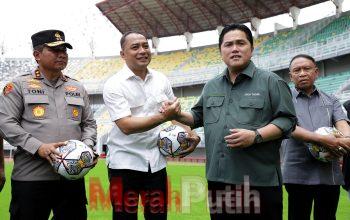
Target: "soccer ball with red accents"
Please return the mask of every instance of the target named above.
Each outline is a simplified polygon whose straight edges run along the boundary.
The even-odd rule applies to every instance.
[[[190,144],[189,143],[186,139],[187,133],[184,128],[181,127],[177,125],[172,125],[160,131],[158,138],[157,145],[161,154],[165,156],[178,157],[184,150],[188,148]]]
[[[53,167],[56,172],[67,179],[72,180],[83,178],[89,171],[93,166],[94,154],[91,148],[84,143],[80,141],[76,140],[69,140],[66,145],[62,146],[56,149],[62,154],[62,158],[60,158],[56,161],[53,162]]]

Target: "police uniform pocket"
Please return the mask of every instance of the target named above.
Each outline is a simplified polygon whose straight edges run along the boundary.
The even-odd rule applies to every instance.
[[[226,96],[211,96],[207,98],[205,113],[204,118],[204,122],[205,124],[209,124],[218,122],[223,105],[225,97]]]
[[[49,108],[49,99],[47,95],[25,95],[24,97],[24,101],[28,108],[28,111],[25,112],[25,114],[29,114],[32,116],[26,115],[29,117],[37,120],[41,120],[47,118],[48,118],[49,114],[48,112]]]
[[[67,103],[67,118],[73,120],[77,121],[81,121],[83,106],[84,108],[84,102],[82,98],[74,97],[65,97],[65,99]]]
[[[260,99],[242,98],[239,102],[239,110],[237,113],[237,121],[242,124],[259,125],[261,121],[263,106],[264,108],[264,99]]]

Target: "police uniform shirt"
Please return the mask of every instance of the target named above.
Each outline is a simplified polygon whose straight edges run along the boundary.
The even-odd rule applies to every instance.
[[[234,83],[231,82],[227,69],[221,74],[208,82],[204,87],[202,94],[197,103],[191,110],[194,119],[195,127],[204,126],[206,149],[206,175],[208,180],[232,184],[244,184],[244,176],[249,177],[250,186],[277,186],[282,185],[279,150],[282,138],[257,144],[244,148],[233,148],[227,147],[224,137],[230,133],[229,129],[238,128],[253,130],[263,127],[270,123],[275,125],[282,130],[284,138],[292,132],[295,127],[296,122],[295,111],[293,106],[291,93],[287,83],[274,73],[265,71],[255,67],[251,60],[250,63],[237,77]]]
[[[38,148],[44,143],[50,143],[64,141],[71,139],[81,140],[89,146],[94,147],[96,140],[96,125],[90,105],[88,95],[82,84],[68,77],[61,75],[54,86],[37,70],[30,74],[24,75],[16,78],[10,83],[6,85],[0,98],[0,131],[9,143],[17,148],[14,155],[14,166],[12,175],[12,179],[22,181],[51,180],[56,180],[60,178],[54,171],[52,167],[47,160],[40,157],[37,153]]]
[[[144,117],[150,116],[159,113],[159,109],[163,101],[174,99],[174,95],[169,81],[165,75],[150,69],[149,68],[145,80],[136,75],[125,65],[123,69],[108,79],[104,87],[103,96],[105,104],[109,112],[111,120],[114,122],[119,119],[127,116]],[[127,135],[123,133],[115,123],[110,131],[107,143],[108,147],[107,162],[110,169],[126,169],[147,172],[150,166],[152,174],[166,167],[166,160],[160,153],[157,146],[157,138],[160,130],[160,126],[144,132]]]

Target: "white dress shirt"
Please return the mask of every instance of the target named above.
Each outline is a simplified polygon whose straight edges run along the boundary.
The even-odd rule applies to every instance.
[[[128,116],[139,117],[144,117],[153,115],[159,113],[159,109],[163,101],[174,99],[174,95],[169,81],[166,76],[149,68],[145,80],[143,80],[138,76],[136,76],[125,64],[124,68],[107,80],[104,86],[103,97],[113,123],[117,120]],[[109,134],[107,144],[108,148],[107,159],[108,167],[112,169],[129,169],[139,171],[147,172],[149,165],[152,173],[163,169],[166,165],[165,157],[161,155],[156,144],[158,135],[160,130],[160,125],[146,132],[127,135],[123,133],[115,123],[113,127]]]

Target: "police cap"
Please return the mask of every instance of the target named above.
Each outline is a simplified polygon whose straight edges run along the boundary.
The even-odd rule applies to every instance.
[[[65,36],[63,32],[59,30],[45,30],[34,34],[31,36],[33,48],[40,45],[44,45],[50,47],[54,47],[62,45],[65,45],[67,48],[72,49],[73,47],[67,42],[65,42]]]

